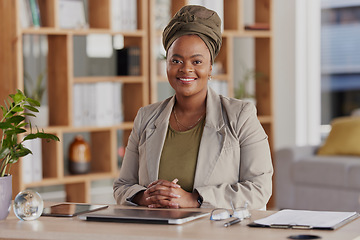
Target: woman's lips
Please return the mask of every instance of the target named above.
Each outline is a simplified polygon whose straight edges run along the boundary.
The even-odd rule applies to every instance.
[[[191,83],[197,79],[195,78],[191,77],[193,78],[183,77],[185,78],[178,78],[182,83],[187,84]]]

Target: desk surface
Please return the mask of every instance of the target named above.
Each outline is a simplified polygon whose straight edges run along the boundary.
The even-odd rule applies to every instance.
[[[137,224],[128,223],[92,222],[79,220],[77,217],[68,218],[41,217],[37,220],[33,221],[22,221],[16,218],[12,211],[6,220],[0,221],[0,239],[75,239],[79,240],[104,239],[132,239],[136,240],[149,239],[153,240],[170,239],[252,239],[263,239],[272,240],[287,239],[288,236],[298,234],[309,234],[318,235],[327,240],[347,240],[354,239],[360,235],[360,218],[355,220],[336,230],[299,230],[285,229],[251,228],[246,225],[251,221],[268,216],[275,212],[267,211],[252,211],[252,218],[227,228],[223,227],[223,223],[210,221],[207,217],[180,225]],[[113,208],[118,206],[109,206]]]

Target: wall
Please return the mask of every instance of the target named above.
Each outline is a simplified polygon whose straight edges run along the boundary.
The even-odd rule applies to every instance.
[[[295,100],[296,93],[295,88],[295,18],[296,14],[295,7],[295,0],[273,0],[274,8],[273,22],[274,28],[274,50],[273,54],[274,84],[274,114],[275,118],[274,133],[274,142],[275,150],[282,148],[286,146],[291,146],[296,144],[296,123]]]

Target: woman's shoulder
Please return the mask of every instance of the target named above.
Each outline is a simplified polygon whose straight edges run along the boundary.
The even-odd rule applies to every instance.
[[[248,112],[249,113],[256,112],[256,108],[254,103],[248,100],[244,100],[233,98],[228,97],[221,95],[219,95],[220,100],[223,107],[224,108],[228,111],[226,112],[230,112],[238,114],[241,112],[244,113]]]
[[[171,99],[173,97],[170,97],[166,99],[165,100],[150,104],[145,106],[141,108],[141,111],[148,112],[153,112],[159,109],[161,109],[165,108]]]
[[[150,122],[155,121],[158,117],[168,106],[172,98],[173,97],[169,97],[169,98],[162,101],[151,104],[148,105],[140,108],[138,112],[138,118],[139,116],[142,120],[143,121],[144,120],[149,123]]]

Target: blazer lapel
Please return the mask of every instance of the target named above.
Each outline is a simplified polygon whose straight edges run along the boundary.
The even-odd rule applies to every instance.
[[[155,122],[153,126],[146,129],[146,144],[145,148],[146,154],[146,161],[148,170],[149,182],[152,182],[158,179],[158,175],[159,169],[160,158],[168,127],[170,115],[175,101],[174,95],[163,111]]]
[[[219,96],[210,88],[208,88],[207,102],[206,111],[206,120],[201,140],[196,169],[194,183],[194,188],[205,185],[211,174],[221,153],[224,144],[225,138],[225,126],[221,110],[221,104]]]

